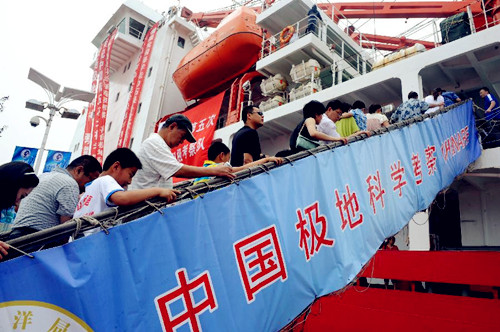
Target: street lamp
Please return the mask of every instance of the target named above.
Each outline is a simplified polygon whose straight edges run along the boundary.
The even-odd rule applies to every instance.
[[[45,148],[46,143],[53,119],[56,113],[60,114],[62,118],[77,120],[80,114],[77,110],[62,107],[62,105],[70,101],[75,100],[87,102],[91,102],[94,98],[95,94],[91,92],[65,87],[61,89],[61,85],[52,80],[34,69],[30,68],[28,78],[44,89],[49,99],[49,102],[41,102],[32,98],[26,102],[26,108],[42,112],[46,109],[50,109],[49,118],[47,119],[40,116],[35,116],[31,118],[30,123],[34,128],[39,125],[41,118],[46,124],[46,126],[40,149],[39,155],[36,159],[34,170],[36,174],[38,172]]]

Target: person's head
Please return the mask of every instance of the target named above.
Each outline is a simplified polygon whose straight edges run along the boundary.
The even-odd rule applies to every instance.
[[[377,113],[381,113],[382,111],[381,105],[377,104],[374,104],[370,105],[369,109],[369,113],[372,114]]]
[[[433,90],[432,89],[430,94],[433,96],[434,100],[438,100],[437,99],[440,95],[441,93],[439,88],[439,90],[437,89]]]
[[[489,89],[486,87],[482,87],[479,92],[481,97],[484,98],[489,94]]]
[[[186,140],[191,143],[197,142],[192,133],[193,127],[191,121],[185,116],[181,114],[175,114],[170,116],[162,126],[159,132],[160,136],[164,139],[165,143],[171,148],[175,148],[181,144]]]
[[[359,100],[355,101],[353,105],[353,109],[359,109],[363,111],[364,113],[366,108],[366,107],[364,102],[363,102]]]
[[[39,180],[31,166],[27,163],[15,161],[17,162],[11,162],[0,166],[0,187],[2,188],[0,191],[0,210],[14,206],[18,207],[20,201],[30,193],[34,187],[38,186]]]
[[[101,165],[97,159],[92,156],[88,155],[82,155],[71,162],[66,169],[73,177],[78,184],[81,192],[85,192],[85,185],[89,182],[93,181],[99,176],[102,171]]]
[[[325,113],[329,119],[333,121],[333,122],[337,122],[340,118],[342,114],[342,102],[339,100],[333,100],[327,104]]]
[[[322,116],[325,112],[326,111],[325,107],[321,102],[314,100],[313,100],[309,102],[303,107],[303,118],[306,119],[310,118],[314,118],[317,124],[321,121]]]
[[[414,91],[410,91],[412,92],[409,92],[408,97],[408,99],[418,99],[418,93]]]
[[[395,237],[393,236],[391,236],[387,238],[387,241],[388,245],[393,246],[395,243]]]
[[[256,107],[252,105],[246,105],[242,110],[241,118],[245,125],[251,127],[249,128],[256,129],[262,127],[264,123],[264,115],[262,111],[261,111]]]
[[[214,141],[211,145],[208,150],[208,159],[217,163],[222,163],[229,162],[230,158],[230,150],[225,144],[220,141]]]
[[[131,149],[125,148],[118,148],[109,154],[104,163],[103,168],[105,174],[113,177],[117,181],[120,186],[124,187],[128,186],[131,182],[134,175],[136,174],[137,170],[142,168],[142,165],[139,159]]]
[[[342,103],[341,107],[342,113],[346,113],[350,111],[351,109],[351,105],[348,103]]]

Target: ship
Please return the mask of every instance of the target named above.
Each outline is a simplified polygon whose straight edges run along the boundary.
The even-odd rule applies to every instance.
[[[129,0],[100,32],[94,44],[99,45],[110,36],[125,48],[130,48],[130,35],[141,42],[158,21],[157,39],[166,42],[152,49],[152,60],[170,54],[167,61],[159,60],[161,70],[150,71],[155,82],[146,80],[134,123],[111,130],[126,117],[125,104],[118,96],[130,64],[111,49],[110,97],[117,98],[108,111],[103,155],[118,146],[119,130],[131,130],[130,140],[121,143],[134,149],[172,113],[197,114],[218,106],[213,136],[204,140],[220,139],[230,147],[233,135],[243,126],[239,113],[244,105],[254,105],[264,110],[265,125],[258,130],[263,152],[270,155],[288,148],[288,137],[302,117],[301,108],[310,100],[378,103],[389,112],[405,100],[408,91],[417,91],[420,97],[437,87],[461,93],[463,102],[435,114],[397,125],[368,137],[355,137],[347,146],[331,145],[290,157],[282,168],[268,165],[240,173],[233,183],[217,178],[206,184],[179,183],[184,201],[165,208],[159,201],[105,213],[96,220],[77,220],[15,243],[22,248],[23,241],[39,241],[99,226],[103,233],[39,254],[42,263],[30,263],[26,257],[14,261],[7,271],[13,275],[16,267],[47,273],[48,281],[73,275],[60,286],[78,300],[52,299],[60,312],[80,323],[79,317],[90,326],[106,326],[112,329],[173,330],[182,324],[189,330],[330,330],[382,330],[392,323],[398,328],[425,329],[497,330],[499,279],[498,183],[500,176],[499,149],[493,132],[486,132],[478,90],[485,86],[498,97],[500,80],[499,1],[475,1],[399,3],[318,4],[322,18],[309,30],[308,12],[314,4],[308,0],[265,1],[258,7],[199,14],[175,6],[162,18]],[[468,151],[470,155],[441,186],[425,195],[413,192],[419,203],[409,209],[403,204],[392,208],[390,222],[372,218],[385,226],[359,236],[360,225],[342,222],[342,230],[324,232],[318,251],[305,249],[295,238],[304,220],[323,226],[333,219],[341,223],[335,205],[327,213],[324,200],[310,201],[308,206],[294,206],[303,187],[295,182],[318,173],[326,184],[370,166],[360,161],[332,156],[349,156],[352,151],[380,151],[376,164],[394,156],[408,159],[403,148],[413,143],[404,136],[419,128],[436,125],[440,134],[450,132],[446,121],[462,123],[467,118],[475,124],[449,137],[442,143],[457,144],[450,156]],[[357,32],[348,18],[370,17],[450,17],[441,26],[439,41],[373,36]],[[225,71],[231,63],[217,59],[224,50],[230,50],[225,59],[238,57],[231,48],[221,46],[221,36],[235,37],[227,29],[234,26],[249,30],[252,45],[239,67]],[[264,285],[255,283],[242,269],[251,259],[244,254],[254,250],[256,257],[271,254],[272,262],[257,261],[262,271],[278,270]],[[98,318],[99,314],[86,309],[83,300],[111,306],[116,318]],[[42,305],[46,291],[42,291],[27,304],[15,302],[8,313]],[[103,251],[107,257],[121,257],[104,268],[102,260],[87,262],[83,259]],[[377,250],[384,238],[394,234],[399,251]],[[103,296],[83,296],[93,282],[104,282]],[[328,251],[345,246],[341,236],[351,239],[345,261]],[[56,266],[48,258],[63,256],[71,263],[84,264],[82,268]],[[131,273],[115,287],[109,279],[98,279],[131,269]],[[194,22],[200,27],[216,27],[214,34],[201,42]],[[84,123],[73,141],[75,153],[83,150]],[[344,182],[325,196],[337,203],[344,192]],[[383,49],[390,53],[376,59],[363,47]],[[274,245],[266,252],[257,251],[250,244],[261,237],[261,246]],[[139,69],[141,43],[134,39],[137,45],[131,53]],[[323,184],[315,184],[308,195],[324,194]],[[152,247],[139,249],[136,238],[147,240]],[[397,151],[386,151],[375,143],[378,139]],[[225,23],[239,17],[248,21],[242,25]],[[142,31],[130,18],[117,25],[124,15],[142,23]],[[153,313],[157,321],[151,322],[151,316],[137,317],[138,306],[144,315]],[[437,171],[445,175],[449,169],[443,161]],[[133,91],[133,74],[129,72],[126,80]],[[290,203],[292,219],[282,211]],[[159,271],[145,271],[141,261]],[[334,171],[320,160],[329,160]],[[239,268],[226,276],[227,268]],[[281,229],[288,223],[293,231]],[[447,158],[446,148],[438,152]],[[270,213],[276,221],[268,223]],[[193,228],[186,231],[182,222]],[[393,143],[387,138],[398,137]]]

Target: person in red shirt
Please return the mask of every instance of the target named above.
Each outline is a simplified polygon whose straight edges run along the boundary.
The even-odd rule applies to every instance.
[[[382,249],[385,250],[396,250],[398,251],[399,249],[397,245],[395,245],[395,237],[393,236],[387,238]]]

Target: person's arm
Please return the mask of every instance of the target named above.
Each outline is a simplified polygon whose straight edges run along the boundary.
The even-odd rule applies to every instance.
[[[439,97],[435,102],[433,98],[431,101],[430,97],[428,100],[426,97],[425,102],[427,102],[427,104],[431,107],[443,106],[445,102],[439,101]]]
[[[236,172],[259,165],[269,162],[273,162],[278,165],[280,165],[283,163],[283,159],[278,157],[268,157],[261,159],[244,165],[239,167],[234,167],[232,168],[233,172]]]
[[[232,168],[228,166],[220,165],[213,167],[199,167],[187,165],[183,165],[174,175],[177,177],[188,178],[193,178],[209,176],[219,176],[223,177],[234,178],[234,176],[232,173]]]
[[[496,102],[493,100],[491,100],[490,105],[486,111],[484,112],[488,113],[491,112],[494,107],[496,106]]]
[[[58,208],[55,212],[59,217],[59,221],[61,224],[67,221],[72,219],[78,203],[79,197],[79,190],[77,185],[73,186],[74,185],[65,185],[57,192],[56,196],[56,200],[58,204]]]
[[[180,193],[178,190],[162,188],[154,187],[152,188],[142,189],[127,191],[118,191],[114,193],[109,197],[109,201],[118,206],[124,206],[131,205],[156,197],[160,197],[165,198],[168,203],[176,199],[176,195]]]
[[[8,244],[2,241],[0,241],[0,260],[8,254],[7,250],[10,248]]]
[[[348,136],[347,139],[351,138],[352,137],[357,136],[361,134],[365,134],[369,137],[371,136],[371,132],[367,130],[359,130],[354,133]]]
[[[318,140],[329,141],[340,141],[344,143],[344,144],[347,142],[345,138],[340,137],[338,138],[327,135],[318,131],[317,132],[315,121],[313,118],[309,118],[305,120],[305,125],[308,131],[310,136]]]
[[[400,114],[402,113],[402,108],[404,103],[401,103],[396,109],[391,116],[390,120],[391,120],[392,123],[399,122],[400,118]]]
[[[348,112],[344,113],[343,112],[340,118],[343,119],[349,118],[354,116],[352,113]]]
[[[60,222],[61,224],[66,222],[72,219],[72,216],[60,216]]]
[[[382,124],[382,126],[387,128],[388,126],[389,128],[389,124],[390,126],[388,119],[386,122],[385,120]]]
[[[429,103],[428,103],[424,101],[420,102],[421,113],[423,114],[424,112],[428,110],[430,106]]]

